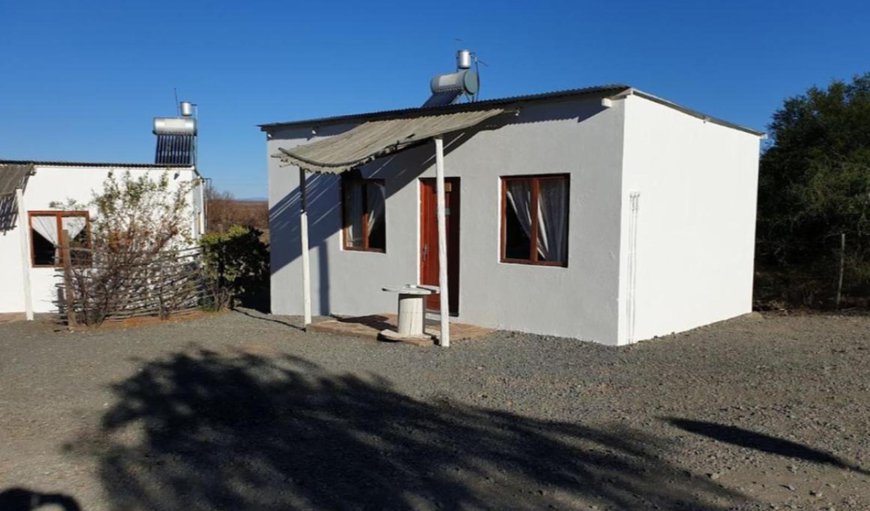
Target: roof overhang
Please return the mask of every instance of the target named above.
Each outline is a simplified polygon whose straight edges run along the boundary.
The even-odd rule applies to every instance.
[[[631,89],[628,85],[615,84],[526,95],[514,96],[432,107],[418,107],[394,110],[390,110],[290,121],[269,123],[257,125],[262,131],[269,132],[284,129],[319,127],[342,124],[358,124],[364,122],[379,120],[436,115],[451,113],[498,108],[510,108],[517,105],[523,105],[531,103],[548,102],[608,96]]]
[[[29,163],[24,163],[6,164],[0,163],[0,197],[14,195],[16,190],[25,188],[29,177],[34,173],[34,165]]]
[[[766,133],[749,128],[720,119],[689,108],[635,88],[629,88],[608,98],[610,100],[620,99],[631,95],[643,98],[705,121],[720,125],[729,128],[751,134],[762,138],[766,138]]]
[[[363,165],[379,157],[398,152],[425,141],[445,134],[471,128],[486,120],[505,112],[505,108],[492,108],[490,109],[382,120],[366,122],[342,134],[290,149],[280,148],[272,157],[280,159],[283,165],[294,165],[304,170],[319,173],[341,173]]]

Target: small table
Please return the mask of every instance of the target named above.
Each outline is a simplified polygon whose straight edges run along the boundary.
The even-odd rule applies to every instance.
[[[436,294],[441,290],[436,286],[410,284],[400,287],[384,287],[382,291],[398,293],[398,310],[397,331],[387,330],[381,331],[379,335],[382,339],[393,341],[411,341],[432,340],[431,336],[425,334],[424,328],[425,318],[425,300],[428,295]]]

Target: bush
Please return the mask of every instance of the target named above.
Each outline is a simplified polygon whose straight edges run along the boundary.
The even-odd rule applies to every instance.
[[[223,232],[214,232],[203,235],[200,241],[203,251],[204,273],[208,289],[213,300],[213,307],[218,310],[244,303],[259,302],[268,289],[269,267],[269,255],[268,246],[260,240],[262,233],[258,229],[236,225]]]
[[[844,260],[843,294],[845,303],[865,306],[870,292],[870,128],[870,73],[854,78],[850,83],[835,81],[825,89],[812,87],[803,95],[785,100],[782,108],[775,113],[770,127],[772,142],[761,158],[758,213],[756,298],[761,301],[780,301],[787,305],[826,307],[834,304],[837,291],[841,256]],[[846,236],[845,252],[840,250],[841,234]]]

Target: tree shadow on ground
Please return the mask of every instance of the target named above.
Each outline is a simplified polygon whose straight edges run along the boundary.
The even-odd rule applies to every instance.
[[[119,401],[103,417],[102,430],[72,445],[74,451],[97,457],[111,509],[179,510],[232,509],[280,510],[302,508],[345,509],[490,509],[588,508],[591,503],[603,508],[721,509],[745,497],[663,461],[666,445],[659,439],[638,431],[616,427],[603,430],[570,423],[542,421],[504,412],[480,409],[449,401],[421,402],[392,390],[388,382],[375,376],[334,375],[303,359],[201,351],[178,354],[145,364],[138,373],[113,387]]]
[[[737,427],[710,422],[678,418],[663,418],[670,424],[686,431],[727,443],[743,447],[819,464],[824,464],[848,470],[852,470],[866,475],[870,475],[868,471],[847,462],[830,453],[795,442]]]
[[[243,305],[238,307],[233,308],[233,311],[244,315],[250,318],[258,320],[282,325],[299,331],[303,331],[306,329],[300,324],[295,323],[301,323],[301,320],[296,320],[292,318],[273,315],[267,312],[263,312],[259,310],[246,307]]]
[[[5,511],[29,511],[41,509],[49,509],[67,511],[80,511],[81,509],[77,501],[72,497],[64,494],[54,493],[44,493],[23,488],[9,488],[0,492],[0,510]]]

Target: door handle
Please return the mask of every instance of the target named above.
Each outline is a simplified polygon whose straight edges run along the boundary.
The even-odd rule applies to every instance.
[[[425,243],[423,247],[423,253],[422,255],[424,260],[427,260],[428,258],[429,247],[428,243]]]

